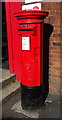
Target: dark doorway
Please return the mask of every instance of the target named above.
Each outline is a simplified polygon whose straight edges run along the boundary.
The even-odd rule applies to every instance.
[[[8,47],[7,42],[7,36],[6,23],[6,17],[5,8],[5,4],[6,3],[2,2],[2,62],[4,62],[8,61],[8,50],[7,45]]]

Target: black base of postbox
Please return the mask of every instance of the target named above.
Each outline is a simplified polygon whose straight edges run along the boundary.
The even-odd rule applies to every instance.
[[[42,85],[41,86],[31,87],[25,86],[21,84],[21,104],[23,109],[37,109],[43,106],[46,98],[47,97],[47,93],[44,92]]]

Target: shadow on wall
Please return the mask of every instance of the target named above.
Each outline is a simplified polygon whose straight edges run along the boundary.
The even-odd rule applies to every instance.
[[[43,46],[43,79],[44,89],[44,93],[47,94],[48,94],[49,90],[49,40],[51,33],[52,35],[53,30],[53,26],[51,24],[45,23],[44,22],[44,27],[43,34],[44,32],[43,37],[43,42],[44,40],[43,44],[44,48]]]

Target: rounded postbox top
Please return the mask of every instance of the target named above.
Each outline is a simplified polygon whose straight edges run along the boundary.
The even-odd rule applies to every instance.
[[[49,12],[41,10],[21,10],[20,12],[16,13],[15,14],[16,17],[20,17],[30,15],[30,16],[32,15],[36,16],[35,15],[43,16],[44,14],[45,17],[49,15],[48,14]]]
[[[16,13],[15,12],[15,17],[19,20],[20,20],[21,23],[24,23],[29,22],[27,20],[30,19],[31,19],[31,21],[29,20],[30,23],[32,21],[36,22],[40,22],[41,20],[41,22],[47,17],[49,12],[41,10],[21,10],[20,12]],[[37,20],[37,21],[34,20],[38,19]]]

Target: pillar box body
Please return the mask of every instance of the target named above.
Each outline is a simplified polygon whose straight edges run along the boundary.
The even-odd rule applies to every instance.
[[[43,60],[43,25],[44,19],[45,19],[47,15],[48,17],[48,12],[40,10],[23,10],[17,13],[15,13],[15,17],[17,18],[18,24],[18,34],[20,38],[20,55],[21,61],[20,63],[21,67],[20,69],[21,73],[21,77],[19,77],[19,79],[21,82],[21,102],[22,108],[27,109],[33,108],[37,108],[41,106],[43,106],[45,100],[47,96],[47,92],[45,95],[43,84],[43,63],[44,65]],[[19,76],[19,73],[18,74]]]
[[[40,10],[23,10],[15,14],[15,16],[18,20],[18,33],[20,38],[20,42],[21,50],[20,48],[21,62],[21,69],[20,67],[21,71],[21,83],[22,85],[30,87],[43,86],[43,63],[44,65],[43,60],[43,24],[44,20],[46,17],[47,15],[48,17],[48,12]]]

